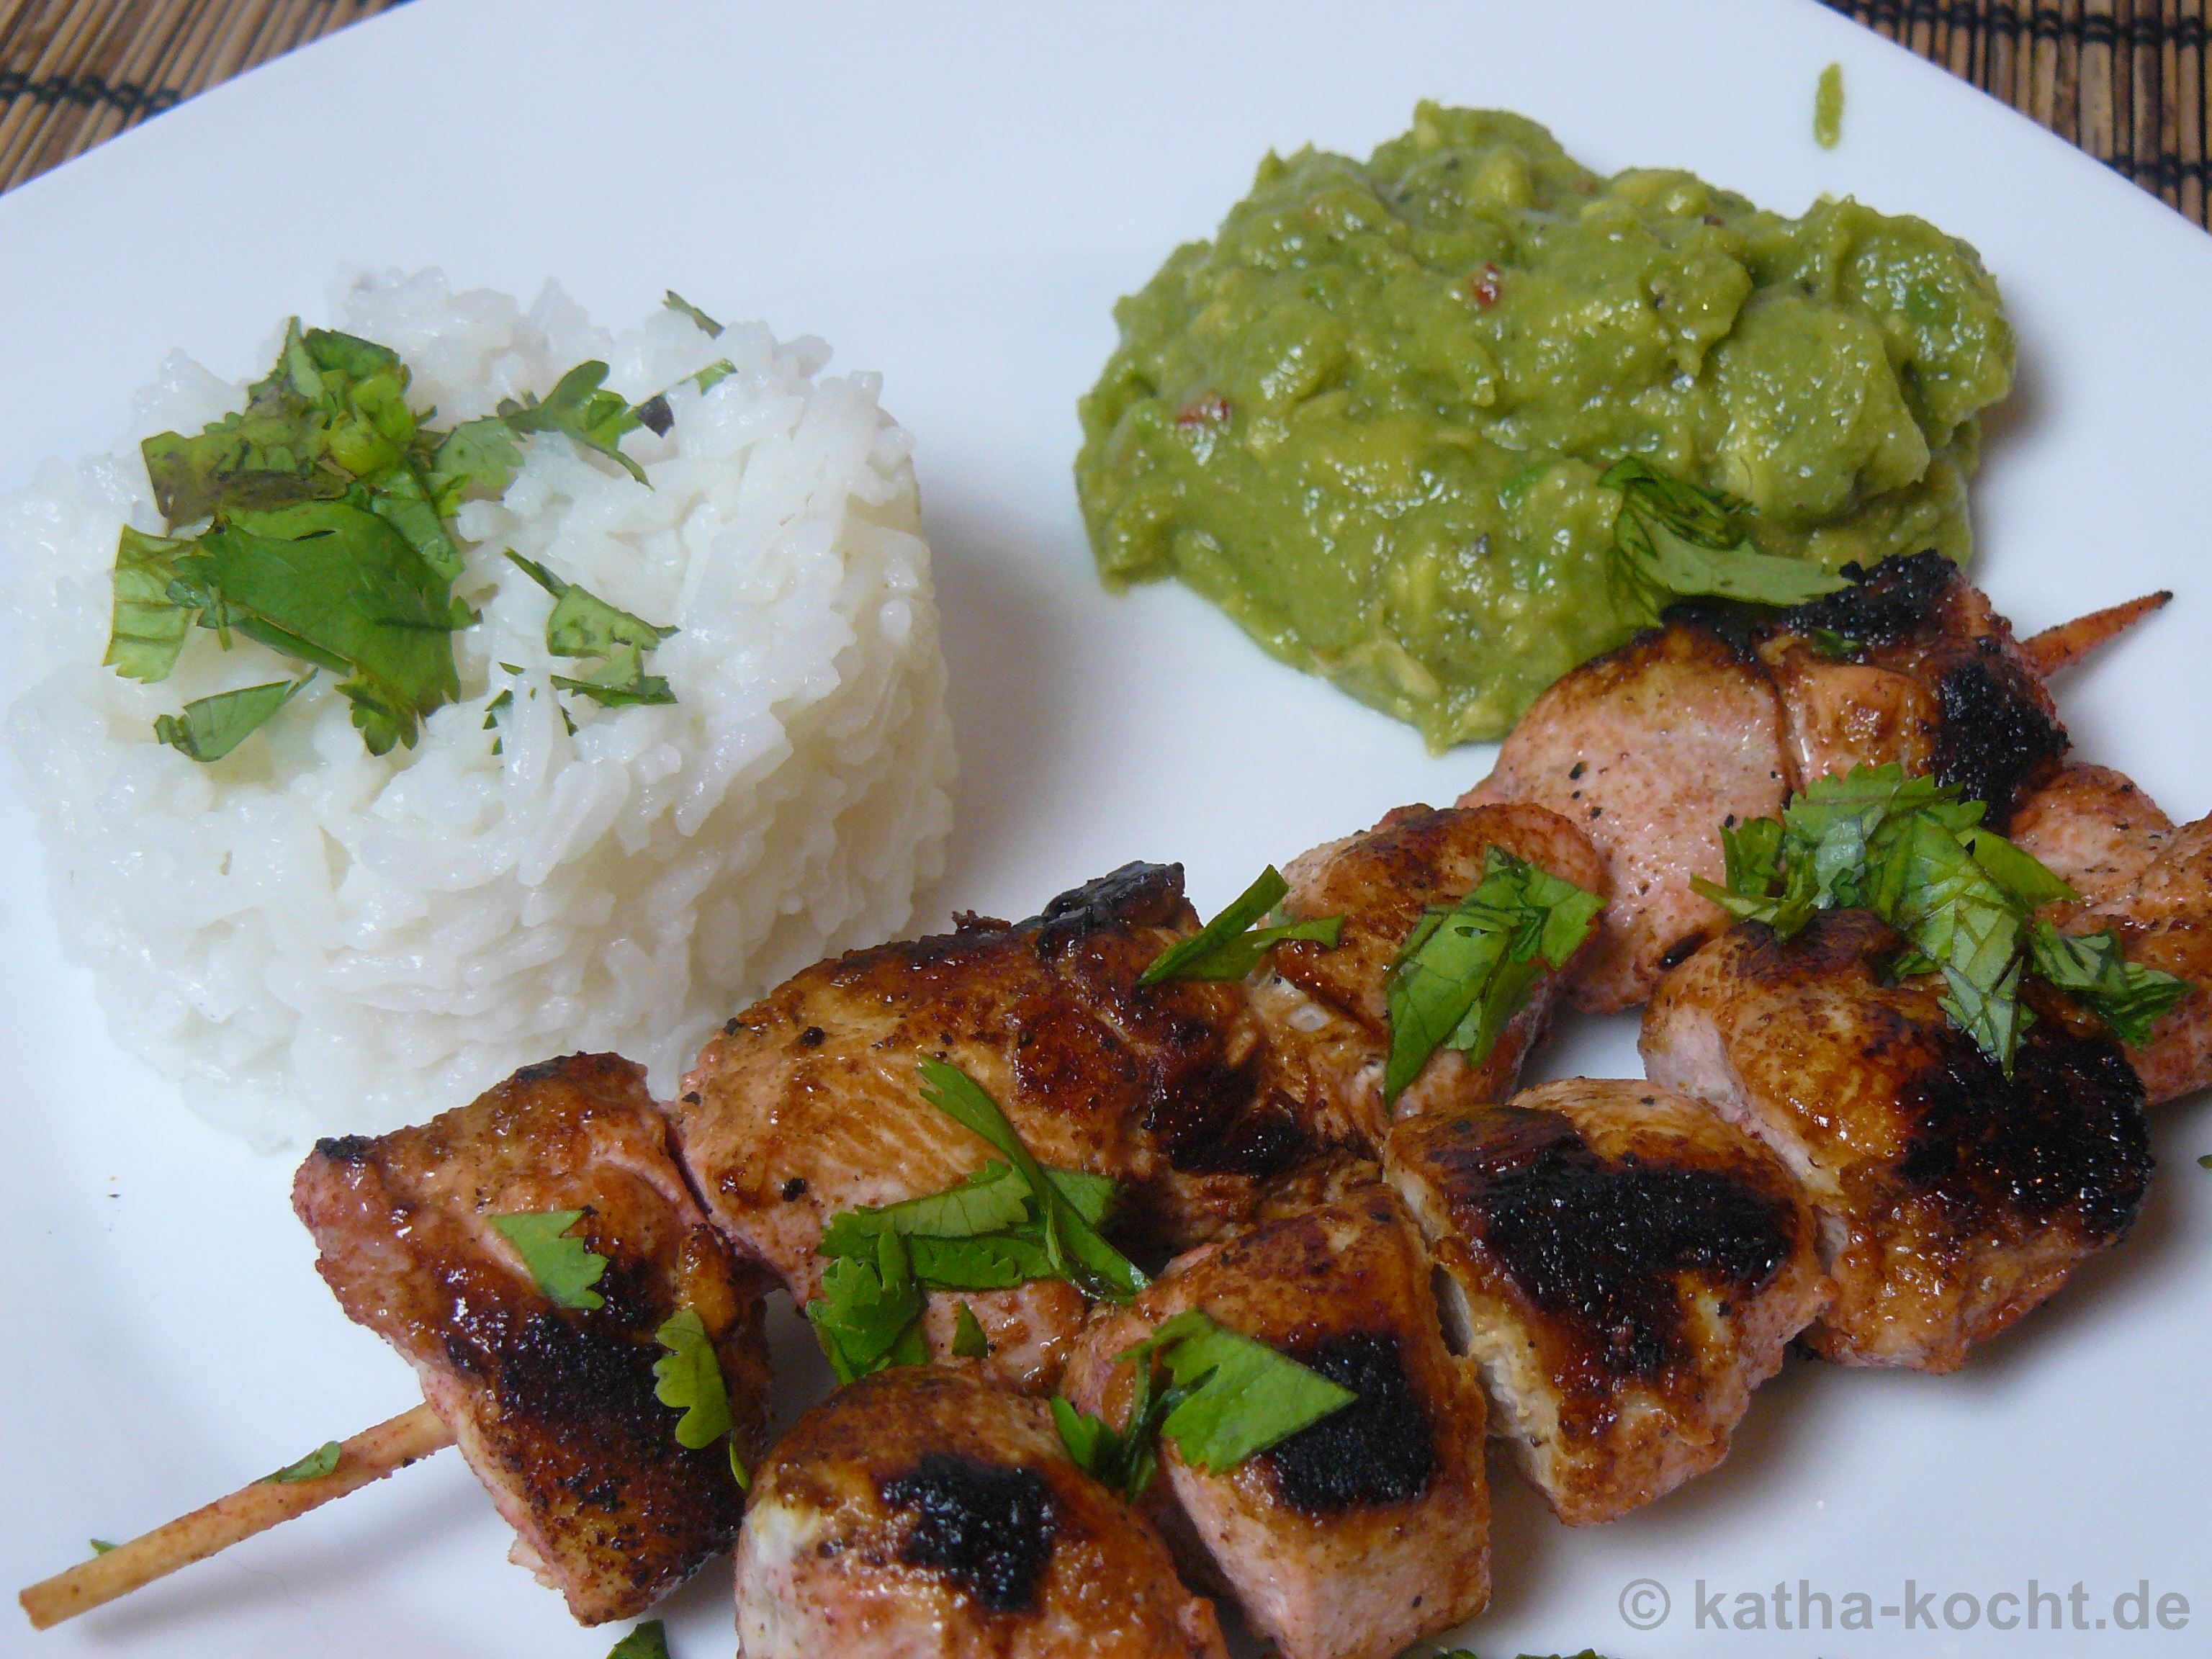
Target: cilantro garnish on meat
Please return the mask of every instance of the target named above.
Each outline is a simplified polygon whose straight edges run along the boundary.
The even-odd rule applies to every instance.
[[[1762,921],[1785,940],[1802,928],[1817,910],[1850,907],[1871,911],[1904,935],[1910,947],[1891,969],[1899,978],[1940,972],[1946,984],[1942,1005],[1948,1016],[2009,1074],[2020,1039],[2034,1017],[2020,998],[2024,979],[2038,977],[2098,1016],[2123,1042],[2140,1045],[2159,1018],[2188,994],[2189,982],[2127,958],[2117,932],[2069,936],[2034,912],[2042,905],[2079,898],[2071,887],[2033,857],[1981,823],[1987,806],[1893,763],[1817,780],[1790,800],[1781,818],[1755,818],[1723,830],[1726,884],[1692,878],[1693,887],[1735,917]]]
[[[125,527],[118,541],[107,666],[149,684],[167,678],[196,628],[214,633],[225,649],[235,633],[335,677],[370,754],[416,744],[422,719],[460,696],[452,635],[479,618],[452,590],[464,567],[450,521],[464,500],[503,492],[520,465],[525,438],[557,431],[645,482],[642,470],[618,445],[644,422],[622,397],[604,388],[607,365],[590,361],[568,370],[545,398],[502,401],[495,413],[440,431],[409,404],[410,371],[391,349],[332,330],[304,329],[293,319],[270,373],[251,386],[246,407],[191,434],[160,433],[141,445],[165,536]],[[665,681],[643,672],[643,652],[668,635],[577,589],[568,608],[583,648],[559,652],[599,660],[589,672],[556,684],[609,706],[672,701]],[[305,686],[313,673],[198,699],[157,724],[157,737],[193,759],[211,763],[231,752]]]

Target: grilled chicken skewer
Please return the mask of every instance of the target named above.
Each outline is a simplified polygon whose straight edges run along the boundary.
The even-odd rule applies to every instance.
[[[1593,1521],[1626,1511],[1719,1460],[1749,1394],[1825,1298],[1802,1194],[1752,1138],[1635,1085],[1575,1084],[1491,1113],[1544,1024],[1548,975],[1484,1066],[1441,1050],[1389,1109],[1376,1082],[1389,1039],[1381,980],[1426,903],[1456,900],[1498,846],[1584,885],[1604,873],[1572,826],[1540,808],[1409,809],[1292,865],[1291,915],[1346,917],[1337,951],[1284,945],[1243,984],[1138,985],[1144,967],[1195,927],[1173,871],[1139,866],[1068,896],[1019,927],[969,921],[952,937],[861,953],[802,974],[710,1044],[676,1112],[682,1172],[634,1067],[581,1058],[529,1069],[471,1109],[380,1141],[325,1142],[301,1174],[300,1201],[342,1301],[408,1352],[523,1540],[517,1547],[587,1620],[638,1610],[729,1537],[737,1505],[726,1490],[678,1490],[649,1445],[639,1375],[647,1319],[702,1308],[736,1406],[735,1443],[748,1455],[765,1390],[757,1291],[706,1221],[811,1295],[823,1222],[835,1212],[938,1191],[975,1170],[987,1150],[957,1125],[915,1106],[913,1054],[951,1055],[994,1083],[1022,1138],[1049,1161],[1129,1183],[1134,1235],[1163,1248],[1197,1244],[1156,1286],[1157,1317],[1201,1294],[1263,1325],[1284,1303],[1267,1266],[1295,1249],[1402,1268],[1364,1316],[1393,1323],[1401,1388],[1376,1388],[1438,1419],[1453,1371],[1421,1340],[1427,1245],[1443,1255],[1462,1343],[1473,1346],[1527,1468],[1565,1518]],[[641,1281],[678,1289],[605,1322],[628,1371],[599,1443],[623,1447],[595,1516],[575,1512],[580,1471],[551,1481],[551,1378],[518,1389],[513,1343],[555,1331],[501,1261],[510,1310],[465,1364],[454,1285],[483,1287],[488,1216],[576,1209],[593,1215],[590,1248],[620,1253],[624,1242],[597,1216],[641,1197],[650,1247]],[[1344,1547],[1370,1520],[1303,1511],[1285,1482],[1172,1469],[1183,1553],[1297,1655],[1359,1651],[1362,1639],[1261,1565],[1279,1553],[1362,1565],[1408,1607],[1486,1595],[1486,1563]],[[1589,1246],[1587,1206],[1548,1201],[1560,1179],[1589,1199],[1669,1170],[1712,1199],[1730,1225],[1661,1238],[1664,1213],[1631,1203],[1639,1243],[1564,1302],[1541,1273]],[[1020,1285],[988,1317],[1000,1377],[1042,1389],[1080,1336],[1085,1304],[1068,1285]],[[2124,1170],[2098,1171],[2106,1209],[2023,1273],[2001,1316],[1962,1320],[1954,1345],[1878,1358],[1941,1369],[2045,1294],[2133,1214]],[[1270,1192],[1268,1175],[1331,1143],[1378,1150],[1429,1234],[1425,1245],[1380,1188],[1335,1231],[1312,1218],[1349,1200],[1318,1171]],[[662,1522],[662,1550],[619,1572],[611,1553],[647,1510]],[[1978,1169],[1984,1142],[1950,1124],[1920,1146]],[[1100,1389],[1098,1353],[1085,1338],[1076,1389]],[[1352,1504],[1431,1502],[1430,1486],[1401,1494],[1363,1492]],[[1784,1158],[1794,1149],[1762,1116],[1735,1109]],[[1456,1499],[1471,1527],[1480,1487],[1462,1475]],[[1820,1213],[1831,1238],[1854,1219],[1831,1202]],[[932,1310],[937,1345],[950,1346],[950,1308]],[[1611,1309],[1602,1345],[1578,1326]],[[684,1174],[710,1200],[701,1215]],[[1449,1416],[1465,1445],[1468,1410]]]
[[[1013,925],[967,919],[957,933],[862,951],[804,971],[734,1020],[702,1052],[674,1109],[677,1137],[714,1220],[742,1250],[769,1264],[800,1303],[817,1294],[825,1264],[817,1248],[830,1216],[943,1190],[984,1164],[989,1149],[916,1095],[913,1056],[927,1052],[957,1065],[985,1086],[1041,1163],[1110,1176],[1125,1188],[1118,1234],[1139,1254],[1163,1255],[1199,1244],[1250,1210],[1267,1178],[1333,1142],[1373,1152],[1389,1120],[1380,1083],[1389,1041],[1382,986],[1393,957],[1429,902],[1456,901],[1477,882],[1490,848],[1502,848],[1580,885],[1602,879],[1593,852],[1570,824],[1540,809],[1510,806],[1395,812],[1375,829],[1310,853],[1290,868],[1291,914],[1345,918],[1338,947],[1279,945],[1248,984],[1180,980],[1139,987],[1145,968],[1197,927],[1176,866],[1132,866],[1055,900],[1036,919]],[[1084,1300],[1065,1284],[962,1294],[990,1339],[994,1372],[1021,1388],[1048,1391],[1085,1318]],[[1441,1047],[1397,1102],[1398,1111],[1503,1097],[1547,1021],[1557,974],[1544,974],[1484,1065]],[[938,1358],[949,1356],[955,1309],[939,1296],[927,1331]]]
[[[1385,1026],[1380,992],[1353,974],[1295,963],[1241,985],[1134,982],[1161,951],[1196,930],[1175,867],[1133,866],[1061,898],[1019,927],[967,920],[956,935],[863,951],[802,974],[710,1044],[670,1125],[635,1066],[611,1056],[574,1056],[526,1069],[475,1103],[418,1129],[319,1142],[295,1182],[295,1206],[323,1248],[321,1270],[348,1312],[393,1342],[421,1373],[428,1407],[404,1417],[397,1454],[371,1468],[393,1424],[359,1438],[326,1482],[256,1488],[216,1506],[222,1525],[180,1522],[27,1595],[66,1618],[262,1529],[454,1437],[518,1534],[515,1558],[561,1590],[585,1623],[638,1613],[733,1537],[741,1504],[721,1454],[678,1446],[654,1388],[655,1331],[679,1308],[700,1314],[726,1386],[738,1461],[756,1454],[769,1391],[756,1258],[775,1268],[802,1302],[818,1289],[821,1225],[835,1212],[939,1189],[980,1166],[988,1149],[913,1095],[913,1054],[935,1045],[997,1081],[1024,1139],[1052,1161],[1130,1183],[1135,1233],[1170,1249],[1204,1237],[1249,1210],[1262,1174],[1378,1115]],[[1291,908],[1327,902],[1344,918],[1343,948],[1378,980],[1425,899],[1457,899],[1498,846],[1581,883],[1601,878],[1595,855],[1571,827],[1536,808],[1410,810],[1299,861]],[[996,1373],[1034,1391],[1049,1388],[1087,1310],[1072,1285],[1046,1280],[960,1298],[985,1324]],[[1440,1049],[1401,1106],[1504,1091],[1543,1028],[1557,974],[1545,973],[1483,1066]],[[595,1308],[556,1303],[495,1219],[578,1212],[572,1243],[608,1261]],[[932,1343],[950,1351],[955,1304],[941,1297],[928,1316]],[[740,1254],[733,1258],[691,1195],[695,1181]]]
[[[1570,982],[1569,1000],[1592,1012],[1614,1012],[1646,1001],[1667,970],[1723,928],[1723,914],[1690,889],[1691,877],[1722,878],[1721,825],[1775,814],[1809,781],[1862,764],[1900,763],[1990,804],[1989,825],[2001,831],[2022,803],[2054,775],[2069,744],[2043,678],[2165,603],[2158,594],[2063,624],[2022,645],[1980,592],[1939,554],[1889,558],[1838,593],[1778,613],[1715,605],[1676,607],[1665,626],[1571,672],[1541,695],[1505,741],[1492,774],[1462,799],[1463,805],[1525,800],[1568,816],[1595,842],[1611,876],[1611,902],[1598,939]]]

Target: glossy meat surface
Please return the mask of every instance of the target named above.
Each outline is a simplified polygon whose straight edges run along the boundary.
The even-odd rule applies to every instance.
[[[2027,799],[2013,826],[2015,839],[2072,884],[2083,902],[2052,906],[2046,914],[2064,931],[2076,934],[2115,929],[2129,957],[2192,981],[2195,990],[2157,1023],[2146,1043],[2126,1051],[2145,1086],[2148,1103],[2157,1104],[2212,1085],[2212,817],[2177,828],[2149,798],[2124,775],[2100,767],[2069,766]]]
[[[1827,773],[1895,761],[1989,804],[1989,823],[2002,830],[2023,796],[2053,770],[2069,744],[2040,672],[1985,596],[1940,554],[1926,552],[1883,562],[1846,589],[1753,624],[1760,657],[1778,672],[1798,763],[1793,788]],[[1838,720],[1835,711],[1851,708],[1862,712]]]
[[[2009,1079],[1942,1014],[1933,975],[1885,983],[1900,939],[1864,912],[1825,911],[1786,945],[1759,924],[1738,926],[1675,971],[1646,1012],[1640,1045],[1652,1080],[1702,1098],[1773,1146],[1805,1184],[1823,1221],[1823,1251],[1838,1296],[1805,1339],[1823,1355],[1847,1363],[1947,1371],[2058,1289],[2079,1262],[2124,1237],[2147,1193],[2151,1163],[2139,1082],[2115,1043],[2069,1031],[2061,1010],[2045,1009],[2026,1034]]]
[[[1179,1583],[1165,1547],[1145,1522],[1070,1462],[1042,1404],[995,1386],[970,1367],[895,1367],[842,1390],[799,1420],[757,1473],[736,1558],[738,1619],[742,1659],[1227,1659],[1213,1607]]]
[[[1385,1173],[1408,1200],[1452,1287],[1453,1320],[1491,1397],[1492,1429],[1561,1519],[1575,1525],[1608,1521],[1657,1498],[1720,1462],[1757,1386],[1778,1369],[1787,1343],[1817,1315],[1830,1290],[1819,1263],[1814,1218],[1784,1165],[1753,1138],[1695,1102],[1631,1079],[1569,1079],[1524,1091],[1504,1107],[1408,1120],[1392,1132]]]
[[[1723,915],[1687,885],[1692,874],[1718,879],[1723,873],[1722,822],[1778,813],[1790,784],[1780,701],[1764,668],[1747,649],[1703,623],[1678,621],[1588,663],[1558,681],[1538,699],[1505,740],[1492,774],[1461,801],[1469,806],[1513,801],[1542,805],[1566,817],[1595,845],[1609,876],[1609,902],[1596,939],[1573,975],[1566,994],[1578,1008],[1613,1012],[1646,1000],[1667,967],[1722,927]]]
[[[1301,1190],[1267,1204],[1257,1224],[1181,1258],[1129,1308],[1101,1316],[1071,1364],[1067,1393],[1081,1407],[1120,1424],[1126,1415],[1134,1369],[1115,1358],[1174,1314],[1200,1307],[1224,1325],[1278,1347],[1358,1394],[1358,1401],[1232,1470],[1211,1474],[1188,1465],[1167,1444],[1152,1499],[1172,1509],[1162,1528],[1182,1546],[1194,1581],[1219,1584],[1286,1659],[1383,1659],[1474,1616],[1487,1602],[1490,1589],[1484,1402],[1469,1369],[1443,1346],[1427,1254],[1402,1205],[1368,1164],[1344,1164],[1297,1178]]]
[[[1180,980],[1140,989],[1137,977],[1168,946],[1196,929],[1176,866],[1132,866],[1054,901],[1041,916],[1015,926],[968,918],[956,933],[860,951],[803,971],[732,1021],[702,1052],[674,1112],[682,1152],[718,1224],[771,1267],[800,1302],[817,1295],[824,1263],[816,1248],[830,1216],[948,1188],[997,1155],[921,1096],[915,1062],[927,1053],[958,1065],[993,1095],[1030,1150],[1045,1164],[1110,1176],[1126,1188],[1115,1231],[1136,1244],[1171,1251],[1204,1238],[1249,1206],[1259,1176],[1288,1163],[1304,1144],[1298,1126],[1264,1089],[1264,1034],[1238,985]],[[970,1297],[984,1321],[1018,1316],[1027,1336],[1006,1349],[1009,1380],[1048,1389],[1082,1310],[1050,1291]],[[949,1341],[950,1322],[938,1317],[930,1329]]]
[[[2019,804],[2054,772],[2069,743],[2034,662],[1987,601],[1948,561],[1932,552],[1887,560],[1838,593],[1784,611],[1702,603],[1675,607],[1663,626],[1569,673],[1539,698],[1503,746],[1497,768],[1463,802],[1526,800],[1568,814],[1595,841],[1611,873],[1613,896],[1597,943],[1575,973],[1567,994],[1577,1006],[1607,1012],[1646,1000],[1667,969],[1720,930],[1723,915],[1690,888],[1692,877],[1723,878],[1722,825],[1773,815],[1810,780],[1863,764],[1899,763],[1990,803],[1990,824],[2002,829]]]
[[[1297,917],[1344,916],[1344,928],[1334,950],[1300,942],[1279,946],[1252,975],[1253,1005],[1270,1036],[1273,1087],[1321,1140],[1375,1154],[1393,1116],[1381,1091],[1390,1042],[1386,989],[1390,967],[1429,906],[1454,904],[1480,881],[1488,850],[1494,846],[1589,890],[1605,893],[1606,870],[1589,842],[1572,823],[1545,809],[1515,804],[1436,811],[1420,805],[1400,809],[1368,830],[1316,848],[1288,865],[1286,911]],[[1395,1115],[1501,1098],[1514,1088],[1523,1059],[1548,1029],[1552,1006],[1564,975],[1547,973],[1481,1066],[1456,1051],[1440,1048],[1395,1103]]]
[[[389,1135],[320,1140],[295,1177],[295,1206],[320,1247],[319,1270],[349,1316],[392,1342],[417,1370],[425,1393],[518,1536],[514,1558],[559,1589],[584,1623],[635,1616],[734,1540],[743,1503],[722,1446],[688,1451],[674,1437],[678,1413],[655,1399],[656,1329],[681,1307],[696,1310],[714,1342],[744,1456],[759,1452],[771,1391],[757,1284],[737,1272],[677,1170],[641,1068],[613,1056],[578,1055],[526,1068],[470,1105]],[[606,1260],[596,1310],[556,1306],[489,1217],[568,1209],[584,1212],[570,1233]]]

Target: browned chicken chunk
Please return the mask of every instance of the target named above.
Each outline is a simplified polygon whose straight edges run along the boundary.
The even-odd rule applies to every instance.
[[[1286,1659],[1383,1659],[1476,1615],[1490,1591],[1484,1401],[1470,1372],[1443,1345],[1426,1252],[1401,1203],[1369,1164],[1346,1164],[1299,1182],[1249,1228],[1182,1257],[1131,1306],[1103,1316],[1087,1334],[1070,1369],[1067,1393],[1079,1407],[1118,1424],[1127,1417],[1134,1367],[1115,1358],[1176,1313],[1200,1308],[1220,1324],[1273,1346],[1356,1394],[1355,1402],[1231,1470],[1212,1474],[1188,1464],[1168,1442],[1152,1499],[1170,1510],[1162,1529],[1182,1546],[1193,1581],[1220,1585]]]
[[[2062,930],[2074,934],[2116,930],[2130,958],[2192,981],[2194,991],[2156,1023],[2145,1043],[2127,1050],[2152,1105],[2212,1085],[2212,817],[2178,828],[2133,782],[2106,768],[2073,764],[2027,799],[2012,823],[2014,839],[2075,888],[2083,902],[2052,906],[2046,913]]]
[[[1928,552],[1884,561],[1847,588],[1755,624],[1758,653],[1776,676],[1790,735],[1793,787],[1862,764],[1901,763],[1911,774],[1928,774],[1989,805],[1988,823],[2002,830],[2023,794],[2053,770],[2069,744],[2040,672],[1984,595],[1941,555]]]
[[[1316,848],[1288,866],[1286,910],[1297,918],[1345,917],[1337,947],[1295,943],[1277,947],[1251,977],[1253,1000],[1274,1048],[1273,1086],[1321,1139],[1374,1156],[1394,1113],[1382,1098],[1383,1073],[1390,1043],[1386,987],[1393,962],[1429,906],[1454,904],[1480,882],[1489,850],[1495,847],[1590,891],[1605,894],[1606,872],[1596,851],[1573,823],[1543,808],[1517,804],[1437,811],[1421,805],[1398,809],[1371,830]],[[1395,1115],[1502,1098],[1516,1085],[1522,1060],[1546,1032],[1562,975],[1547,973],[1481,1065],[1448,1048],[1439,1048],[1395,1103]]]
[[[1559,1516],[1571,1525],[1602,1522],[1650,1502],[1722,1461],[1753,1389],[1779,1368],[1787,1343],[1819,1313],[1830,1288],[1819,1264],[1815,1221],[1795,1180],[1771,1152],[1698,1103],[1636,1081],[1571,1079],[1523,1091],[1504,1107],[1408,1120],[1391,1133],[1385,1171],[1410,1203],[1451,1286],[1451,1322],[1491,1395],[1492,1428]]]
[[[674,1113],[684,1158],[718,1223],[769,1265],[801,1303],[817,1294],[825,1262],[816,1252],[825,1223],[838,1212],[945,1190],[997,1155],[922,1097],[915,1066],[923,1054],[949,1060],[989,1091],[1031,1152],[1045,1164],[1112,1176],[1127,1189],[1116,1230],[1138,1246],[1171,1250],[1199,1241],[1249,1207],[1260,1176],[1289,1164],[1305,1144],[1296,1120],[1264,1088],[1266,1036],[1237,984],[1180,980],[1140,988],[1135,981],[1162,951],[1197,928],[1176,866],[1133,865],[1054,901],[1039,917],[1015,925],[966,918],[956,933],[860,951],[805,970],[739,1016],[702,1050]],[[993,1366],[1010,1382],[1048,1389],[1083,1316],[1083,1303],[1066,1285],[964,1295],[993,1338]],[[941,1357],[949,1352],[953,1313],[949,1305],[928,1323]]]
[[[1723,874],[1722,823],[1778,813],[1790,790],[1779,696],[1750,652],[1701,622],[1675,621],[1567,674],[1541,695],[1506,738],[1492,774],[1462,799],[1464,806],[1509,801],[1532,802],[1569,817],[1595,843],[1609,874],[1609,904],[1566,992],[1577,1007],[1609,1012],[1644,1001],[1668,967],[1723,925],[1723,913],[1689,888],[1689,876]]]
[[[1462,803],[1528,800],[1567,814],[1589,833],[1607,860],[1613,893],[1597,940],[1573,975],[1567,994],[1577,1006],[1607,1012],[1646,1000],[1664,973],[1726,925],[1723,913],[1692,890],[1690,878],[1723,878],[1722,825],[1778,813],[1790,793],[1816,778],[1863,764],[1899,763],[1990,803],[1989,823],[2002,830],[2019,801],[2054,770],[2069,744],[2038,670],[2045,658],[2030,657],[1981,592],[1933,552],[1887,560],[1838,592],[1786,611],[1711,605],[1678,606],[1664,626],[1577,669],[1544,692],[1505,741],[1496,769]]]
[[[723,1445],[687,1450],[675,1437],[679,1413],[656,1399],[657,1330],[681,1309],[692,1310],[712,1341],[727,1392],[737,1452],[750,1460],[761,1449],[771,1391],[758,1284],[737,1270],[676,1168],[641,1068],[612,1055],[577,1055],[526,1068],[467,1106],[393,1134],[320,1140],[297,1174],[294,1204],[320,1248],[319,1270],[348,1315],[392,1342],[417,1370],[426,1399],[453,1431],[465,1456],[519,1536],[513,1557],[562,1593],[574,1616],[586,1624],[635,1616],[734,1540],[744,1502]],[[580,1210],[568,1235],[606,1261],[586,1308],[556,1304],[492,1218]]]
[[[1698,1096],[1767,1141],[1804,1182],[1822,1219],[1823,1250],[1838,1295],[1806,1340],[1821,1354],[1845,1363],[1946,1371],[2057,1290],[2078,1263],[2124,1236],[2146,1194],[2151,1164],[2139,1081],[2114,1042],[2069,1031],[2063,1008],[2045,1008],[2023,1037],[2009,1078],[1944,1015],[1934,975],[1887,982],[1903,941],[1873,915],[1841,910],[1820,913],[1787,944],[1760,924],[1741,924],[1674,971],[1646,1012],[1640,1045],[1653,1081]]]
[[[1213,1606],[1184,1589],[1159,1538],[1137,1515],[1071,1462],[1042,1404],[994,1386],[972,1369],[896,1367],[842,1390],[799,1419],[758,1473],[737,1553],[738,1641],[744,1659],[1227,1659]]]

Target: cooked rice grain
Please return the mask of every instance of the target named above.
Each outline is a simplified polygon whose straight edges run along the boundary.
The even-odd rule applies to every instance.
[[[161,532],[136,440],[160,429],[191,430],[243,402],[244,391],[173,353],[139,401],[130,443],[72,467],[52,461],[0,507],[0,611],[9,638],[7,737],[41,825],[63,934],[90,965],[116,1040],[170,1077],[205,1117],[265,1145],[338,1131],[378,1131],[463,1102],[518,1065],[567,1049],[619,1049],[669,1088],[708,1029],[769,985],[827,952],[892,935],[908,922],[914,889],[940,869],[954,765],[933,597],[905,433],[878,408],[877,376],[820,377],[828,349],[741,324],[713,338],[672,310],[611,337],[550,284],[530,308],[488,290],[454,294],[437,270],[354,281],[337,295],[337,326],[398,349],[441,426],[474,416],[592,356],[611,364],[611,386],[634,399],[672,386],[672,429],[625,439],[652,489],[556,436],[537,436],[505,497],[463,507],[468,568],[458,589],[484,617],[455,638],[464,700],[431,716],[417,748],[369,757],[326,675],[226,760],[204,766],[153,740],[152,721],[189,699],[296,672],[296,664],[241,639],[227,653],[198,633],[169,680],[144,687],[101,666],[120,526]],[[549,684],[577,666],[545,651],[549,598],[501,556],[510,546],[635,614],[681,629],[651,657],[676,703],[605,711]],[[496,757],[486,706],[511,684],[515,696]],[[737,370],[702,396],[684,377],[722,357]]]

